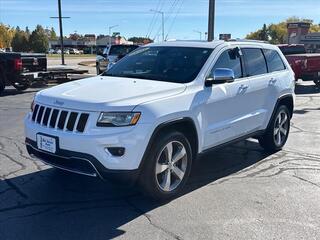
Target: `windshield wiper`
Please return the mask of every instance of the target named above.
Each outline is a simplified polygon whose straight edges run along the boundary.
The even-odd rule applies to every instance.
[[[143,75],[133,74],[122,74],[120,75],[119,76],[119,77],[132,78],[144,79],[151,80],[155,80],[151,78],[151,77]]]
[[[158,77],[143,75],[135,74],[114,74],[106,73],[102,75],[105,76],[117,77],[130,78],[143,79],[147,80],[164,81],[164,80]]]

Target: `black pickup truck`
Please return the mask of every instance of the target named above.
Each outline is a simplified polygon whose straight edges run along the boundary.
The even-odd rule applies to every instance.
[[[47,59],[45,54],[29,53],[24,53],[7,52],[3,53],[0,53],[0,94],[4,90],[5,86],[11,85],[15,87],[17,90],[21,91],[27,89],[30,85],[33,80],[37,77],[38,72],[43,72],[47,71]]]

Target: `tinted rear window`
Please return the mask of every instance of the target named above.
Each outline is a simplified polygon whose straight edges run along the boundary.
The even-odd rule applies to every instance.
[[[305,46],[281,46],[279,47],[282,52],[284,55],[301,54],[305,54],[306,52],[305,48],[303,47]]]
[[[265,49],[263,51],[265,55],[267,63],[269,73],[270,72],[280,71],[285,69],[285,66],[280,56],[277,51],[273,50]]]
[[[125,55],[129,53],[137,48],[138,48],[138,46],[132,45],[129,46],[125,45],[114,45],[113,47],[112,45],[109,53],[111,55]]]
[[[267,67],[264,55],[263,54],[261,49],[255,48],[243,48],[242,51],[244,58],[246,68],[246,72],[247,76],[253,76],[267,73]]]

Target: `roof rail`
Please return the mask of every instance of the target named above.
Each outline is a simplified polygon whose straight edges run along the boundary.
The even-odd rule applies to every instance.
[[[190,39],[186,40],[176,39],[169,39],[165,41],[170,42],[191,42],[206,43],[215,42],[219,41],[219,42],[223,40],[214,40],[209,42],[206,40],[196,40]]]
[[[230,39],[225,42],[251,42],[264,43],[268,43],[270,42],[260,40],[256,40],[246,39]]]

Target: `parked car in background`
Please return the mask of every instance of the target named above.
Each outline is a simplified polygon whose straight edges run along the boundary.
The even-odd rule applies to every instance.
[[[64,49],[64,53],[66,54],[70,54],[70,50],[68,49]]]
[[[73,48],[69,50],[69,53],[72,54],[80,54],[80,51],[77,49]]]
[[[62,53],[61,49],[56,49],[55,52],[55,54],[61,54]]]
[[[99,76],[67,83],[38,92],[25,119],[26,146],[29,154],[57,168],[89,176],[138,182],[144,192],[157,199],[170,199],[180,194],[189,177],[193,163],[201,153],[251,137],[257,138],[264,149],[271,152],[281,150],[288,138],[294,105],[294,74],[287,61],[278,48],[269,44],[249,42],[226,42],[222,41],[204,42],[166,42],[159,44],[149,44],[129,54],[110,69]]]
[[[304,81],[308,81],[312,80],[320,88],[320,53],[306,53],[304,45],[296,44],[298,45],[291,45],[285,44],[283,45],[279,45],[280,50],[281,50],[289,62],[291,67],[295,73],[296,80],[301,79]]]
[[[109,48],[105,48],[102,54],[101,55],[97,55],[96,60],[96,67],[97,73],[98,75],[105,71],[108,67],[109,64],[112,65],[129,53],[139,47],[138,45],[127,45],[121,44],[123,45],[113,45]]]
[[[24,90],[28,88],[35,77],[37,77],[37,73],[41,71],[47,71],[47,59],[45,54],[27,53],[17,53],[11,52],[13,53],[0,53],[0,92],[2,92],[6,85],[10,85],[14,86],[17,90]]]
[[[55,50],[53,49],[49,49],[48,52],[48,54],[54,54],[55,52]]]

